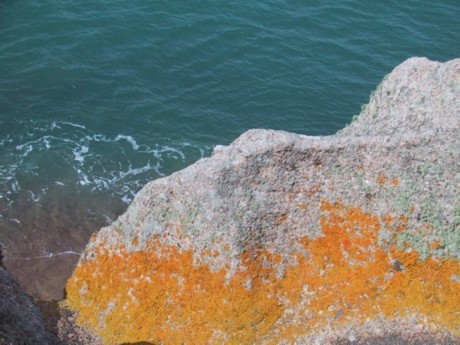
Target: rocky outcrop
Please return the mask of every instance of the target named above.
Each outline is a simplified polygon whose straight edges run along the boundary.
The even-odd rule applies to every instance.
[[[24,293],[19,286],[4,268],[0,266],[0,344],[17,345],[21,344],[28,345],[60,344],[55,336],[46,330],[41,312],[34,303],[31,297]]]
[[[100,336],[106,344],[145,342],[169,344],[242,343],[339,343],[391,341],[416,342],[422,339],[436,343],[454,343],[460,333],[460,173],[460,58],[442,64],[415,57],[405,62],[386,77],[356,121],[335,136],[311,137],[271,130],[250,130],[228,147],[216,147],[212,156],[168,177],[151,182],[140,191],[124,215],[92,238],[67,286],[68,305],[79,314],[79,322]]]
[[[75,323],[75,314],[65,308],[63,304],[55,301],[49,302],[40,301],[38,302],[34,301],[31,296],[25,293],[9,272],[2,267],[0,262],[0,345],[64,345],[79,344],[98,345],[103,344],[97,337]],[[1,247],[0,248],[0,260],[2,258]]]

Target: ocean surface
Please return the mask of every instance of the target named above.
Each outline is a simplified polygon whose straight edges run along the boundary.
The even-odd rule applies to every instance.
[[[42,299],[61,298],[64,284],[90,235],[101,226],[108,224],[124,211],[135,193],[148,181],[171,174],[210,154],[215,145],[226,145],[250,128],[280,129],[308,135],[330,135],[345,126],[360,110],[383,77],[404,60],[413,56],[425,56],[433,60],[444,61],[460,56],[460,1],[302,1],[286,0],[245,2],[241,1],[93,0],[34,1],[24,0],[0,2],[0,243],[7,266],[30,294]]]

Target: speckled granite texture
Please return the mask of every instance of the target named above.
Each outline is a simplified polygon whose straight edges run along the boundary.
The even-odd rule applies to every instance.
[[[277,343],[281,344],[412,343],[457,343],[460,332],[460,130],[460,59],[440,63],[421,58],[412,58],[403,63],[384,79],[359,117],[335,136],[311,137],[270,130],[250,130],[227,147],[217,147],[212,156],[168,177],[151,182],[140,191],[126,213],[92,238],[67,286],[68,306],[79,313],[78,321],[109,344],[146,341],[165,344]]]

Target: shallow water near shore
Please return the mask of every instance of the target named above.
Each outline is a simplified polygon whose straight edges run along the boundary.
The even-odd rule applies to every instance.
[[[364,4],[350,1],[317,2],[305,3],[289,1],[240,4],[233,2],[201,1],[197,3],[156,1],[103,1],[55,2],[47,0],[39,2],[28,1],[0,4],[0,243],[5,255],[5,264],[29,293],[40,299],[62,298],[64,285],[91,233],[111,222],[123,212],[136,192],[148,181],[171,174],[210,154],[214,145],[225,145],[250,128],[281,129],[308,135],[329,135],[344,127],[367,101],[371,92],[391,69],[410,56],[425,56],[434,60],[444,61],[460,56],[460,5],[453,1],[444,1],[435,5],[414,1]]]

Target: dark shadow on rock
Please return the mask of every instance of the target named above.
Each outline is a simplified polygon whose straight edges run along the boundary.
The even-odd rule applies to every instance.
[[[425,332],[423,332],[416,334],[404,334],[390,333],[379,336],[375,336],[359,339],[353,340],[345,339],[340,339],[333,343],[336,345],[460,345],[460,338],[450,335],[444,335]]]
[[[36,304],[40,309],[43,316],[45,328],[51,333],[57,337],[58,335],[58,323],[61,317],[60,307],[59,309],[58,301],[37,301]]]
[[[3,267],[0,267],[0,344],[24,344],[31,345],[36,344],[40,345],[44,344],[57,345],[60,343],[56,336],[46,330],[41,312],[30,296],[23,292],[17,283]]]

